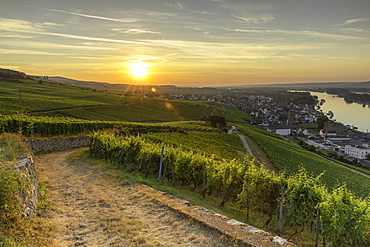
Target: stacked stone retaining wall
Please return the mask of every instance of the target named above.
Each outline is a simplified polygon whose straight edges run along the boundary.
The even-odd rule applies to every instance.
[[[28,139],[25,141],[29,146],[31,152],[35,154],[40,153],[47,153],[66,150],[71,149],[85,147],[89,146],[90,142],[90,138],[86,136],[85,136],[80,137],[59,138],[43,139]]]
[[[18,171],[19,176],[18,178],[21,184],[23,185],[16,195],[17,198],[21,207],[21,213],[26,219],[36,214],[37,204],[40,195],[39,192],[39,183],[36,171],[36,167],[31,155],[26,158],[21,160],[19,164],[13,167],[13,169]]]

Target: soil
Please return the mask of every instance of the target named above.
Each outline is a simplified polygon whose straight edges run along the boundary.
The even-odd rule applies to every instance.
[[[50,246],[155,246],[228,246],[247,245],[240,239],[245,238],[260,244],[247,246],[280,246],[272,241],[272,236],[264,232],[253,234],[249,234],[240,230],[240,226],[225,223],[226,217],[219,215],[200,207],[192,206],[189,203],[143,185],[124,185],[119,174],[115,171],[107,169],[105,165],[89,162],[80,158],[81,150],[39,155],[35,158],[40,180],[46,185],[51,208],[41,215],[46,223],[54,226],[54,231],[49,237]]]

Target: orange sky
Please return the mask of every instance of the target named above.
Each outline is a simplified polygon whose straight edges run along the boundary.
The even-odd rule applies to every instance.
[[[295,1],[281,0],[277,1],[197,0],[178,1],[174,0],[151,0],[129,1],[114,0],[100,1],[95,0],[67,1],[41,0],[37,1],[17,0],[19,1],[5,0],[0,9],[0,67],[14,69],[33,75],[63,76],[74,79],[120,83],[170,84],[182,86],[208,86],[285,83],[341,81],[370,81],[369,59],[370,55],[370,1],[361,0]],[[148,64],[148,74],[139,80],[132,75],[130,66],[131,62],[143,62]]]

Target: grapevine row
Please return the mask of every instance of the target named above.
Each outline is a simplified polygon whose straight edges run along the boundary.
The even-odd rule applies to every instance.
[[[246,211],[247,219],[250,212],[260,212],[267,216],[266,226],[279,215],[279,205],[282,204],[283,208],[284,224],[299,229],[303,229],[316,224],[320,227],[321,232],[327,243],[331,243],[337,246],[366,246],[370,244],[369,239],[370,220],[369,201],[357,198],[344,186],[339,186],[330,193],[321,182],[321,175],[315,177],[310,175],[303,169],[294,175],[287,176],[283,175],[277,175],[263,168],[253,160],[237,160],[227,161],[205,156],[197,152],[185,150],[171,146],[166,146],[163,163],[162,178],[174,183],[180,183],[184,185],[191,185],[199,190],[204,198],[205,194],[220,196],[222,206],[229,201],[237,201]],[[108,133],[95,133],[91,138],[91,144],[90,151],[93,156],[107,160],[130,171],[142,172],[149,176],[156,176],[159,172],[159,165],[161,153],[161,145],[144,136],[138,137],[131,137],[118,136]],[[319,206],[322,210],[320,224],[316,221]]]
[[[63,117],[43,117],[20,114],[21,115],[0,115],[0,132],[19,133],[28,137],[32,135],[45,135],[49,136],[74,134],[94,132],[99,130],[115,128],[121,129],[121,131],[130,132],[142,132],[146,133],[148,131],[168,131],[191,130],[211,131],[215,131],[215,129],[207,126],[202,122],[191,121],[189,122],[157,123],[158,124],[138,123],[128,122],[106,121],[95,121],[71,118]]]
[[[370,194],[369,178],[357,173],[351,171],[331,161],[322,158],[302,148],[281,139],[277,136],[272,134],[266,134],[269,132],[259,130],[251,127],[239,126],[238,130],[242,131],[245,134],[253,139],[263,150],[267,155],[269,159],[280,172],[285,172],[288,174],[294,174],[299,171],[300,167],[304,167],[307,171],[316,175],[323,173],[322,179],[329,188],[330,189],[334,189],[339,182],[345,182],[348,188],[359,196],[366,197]]]

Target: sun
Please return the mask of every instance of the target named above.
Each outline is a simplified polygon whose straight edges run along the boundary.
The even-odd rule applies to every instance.
[[[131,69],[131,71],[130,72],[133,77],[138,78],[142,78],[146,76],[149,72],[148,70],[149,64],[144,62],[133,62],[129,64],[129,66]]]

